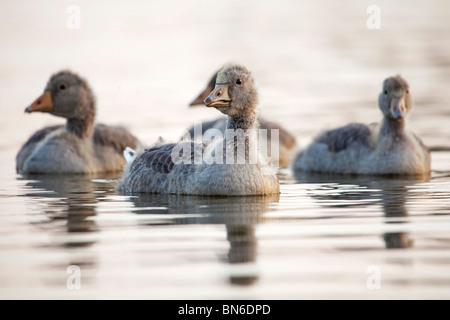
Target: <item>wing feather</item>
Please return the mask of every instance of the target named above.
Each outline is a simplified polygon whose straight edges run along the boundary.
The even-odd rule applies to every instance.
[[[173,143],[160,146],[156,146],[145,150],[133,163],[132,165],[143,166],[152,170],[159,173],[163,173],[167,174],[171,172],[175,165],[172,158],[172,154],[173,150],[178,144]],[[183,142],[187,148],[181,148],[179,156],[186,160],[191,160],[190,163],[194,163],[194,159],[196,154],[199,150],[203,150],[204,145],[193,142]],[[186,149],[190,149],[190,154],[184,157],[183,153]],[[198,148],[200,145],[201,149]]]
[[[134,136],[126,129],[122,127],[118,126],[110,126],[102,124],[96,124],[94,131],[94,135],[93,137],[95,145],[100,146],[109,147],[115,150],[117,153],[122,154],[124,150],[129,147],[136,150],[138,142],[135,136]]]
[[[318,136],[315,140],[316,142],[326,144],[330,152],[336,153],[345,150],[350,147],[357,144],[367,146],[365,147],[370,147],[370,137],[372,133],[371,129],[366,125],[358,123],[352,123],[343,127],[326,132]]]

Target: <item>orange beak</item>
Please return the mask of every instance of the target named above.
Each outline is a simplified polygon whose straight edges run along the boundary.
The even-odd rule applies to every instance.
[[[54,108],[50,91],[45,91],[42,95],[35,100],[32,104],[25,109],[25,112],[29,113],[34,112],[53,112]]]
[[[217,84],[214,89],[204,101],[204,104],[208,107],[223,108],[228,107],[230,106],[230,102],[232,101],[228,94],[228,84]]]

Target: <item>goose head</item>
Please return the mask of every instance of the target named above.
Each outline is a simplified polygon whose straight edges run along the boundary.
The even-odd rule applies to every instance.
[[[385,117],[395,120],[400,120],[404,119],[407,114],[412,110],[412,99],[409,90],[409,85],[400,75],[396,75],[398,76],[386,78],[383,83],[382,91],[379,95],[379,107],[383,113]]]
[[[217,75],[215,87],[213,90],[204,101],[205,105],[208,107],[214,107],[224,114],[233,117],[244,117],[254,113],[259,101],[254,79],[250,71],[244,66],[233,64],[231,64],[224,67]]]
[[[44,93],[40,96],[29,106],[24,111],[28,113],[37,112],[42,112],[49,113],[53,115],[69,119],[86,118],[93,118],[95,114],[95,99],[91,89],[85,80],[75,73],[67,71],[61,71],[53,75],[48,82],[44,90]]]

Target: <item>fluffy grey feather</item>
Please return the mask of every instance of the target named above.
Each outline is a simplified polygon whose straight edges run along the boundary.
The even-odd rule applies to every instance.
[[[272,162],[278,162],[280,167],[288,167],[292,159],[292,152],[296,146],[296,138],[279,124],[265,119],[259,116],[258,120],[260,129],[267,129],[267,137],[259,140],[260,145],[265,144],[267,149],[267,155]],[[197,132],[200,132],[199,127],[201,127],[201,134],[203,135],[208,129],[219,129],[223,135],[226,128],[226,122],[227,118],[223,117],[212,120],[203,122],[192,127],[188,131],[191,138],[197,140],[201,137],[194,137],[194,131],[197,126]],[[213,89],[214,89],[218,72],[213,74],[206,87],[190,104],[190,106],[203,105],[203,102]],[[276,154],[272,154],[272,130],[278,130],[279,138],[278,152]]]
[[[383,83],[383,89],[379,96],[379,106],[384,116],[381,125],[376,124],[369,126],[361,124],[352,124],[321,134],[305,149],[298,154],[293,165],[293,169],[311,172],[394,175],[399,174],[413,175],[420,174],[429,174],[431,165],[431,159],[429,150],[417,136],[405,128],[405,116],[412,110],[412,101],[409,91],[409,86],[405,80],[399,76],[387,78]]]
[[[251,74],[244,66],[231,65],[226,67],[219,73],[223,82],[222,86],[227,86],[230,99],[227,106],[216,107],[227,116],[227,128],[247,130],[248,139],[245,143],[246,152],[244,163],[227,164],[227,152],[231,150],[234,157],[237,146],[234,138],[215,139],[207,144],[201,144],[190,141],[186,141],[175,144],[168,144],[147,149],[132,162],[125,170],[122,178],[118,185],[118,189],[124,193],[153,193],[228,196],[279,194],[279,183],[274,171],[261,159],[254,164],[249,161],[251,152],[257,150],[256,134],[258,97]],[[174,156],[183,156],[184,162],[174,163]],[[239,77],[240,85],[234,85]],[[222,158],[216,151],[222,151]]]
[[[116,127],[99,124],[95,125],[95,98],[87,82],[76,74],[70,71],[61,71],[51,77],[44,91],[50,93],[53,106],[53,110],[46,110],[41,112],[48,112],[56,116],[67,118],[66,126],[54,126],[45,128],[38,131],[27,141],[18,153],[16,160],[16,171],[21,174],[36,173],[50,174],[73,173],[89,173],[122,171],[125,160],[121,152],[127,147],[137,148],[140,144],[132,134],[122,127]]]

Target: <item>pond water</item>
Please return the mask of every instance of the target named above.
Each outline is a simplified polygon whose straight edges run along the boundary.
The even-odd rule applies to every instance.
[[[82,28],[73,30],[66,27],[68,3],[57,1],[47,5],[20,1],[3,4],[0,22],[1,49],[0,54],[0,210],[0,299],[108,299],[112,298],[167,299],[450,299],[450,72],[450,7],[447,1],[381,1],[381,30],[368,30],[366,25],[368,1],[298,3],[294,1],[234,1],[220,2],[168,0],[163,3],[136,1],[132,5],[79,1]],[[355,121],[367,123],[380,119],[376,100],[384,78],[400,73],[409,81],[415,106],[407,126],[419,135],[432,150],[432,174],[425,178],[386,178],[296,174],[289,169],[280,169],[281,195],[268,197],[217,198],[164,195],[121,196],[114,189],[119,174],[90,176],[22,176],[15,173],[15,154],[30,135],[43,126],[60,123],[64,120],[43,114],[24,115],[23,110],[41,93],[50,74],[62,68],[71,68],[86,77],[97,95],[98,122],[124,125],[149,145],[159,137],[176,140],[192,123],[218,116],[216,110],[186,107],[218,68],[228,61],[239,61],[254,71],[260,93],[262,115],[282,124],[296,136],[301,149],[320,131]],[[72,278],[80,271],[79,283]]]

